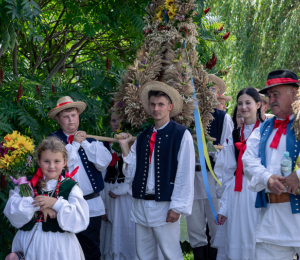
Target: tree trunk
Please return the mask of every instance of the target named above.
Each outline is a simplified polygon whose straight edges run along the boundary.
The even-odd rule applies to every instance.
[[[17,59],[18,47],[16,42],[15,44],[12,55],[13,63],[13,74],[16,76],[18,76],[17,63]]]

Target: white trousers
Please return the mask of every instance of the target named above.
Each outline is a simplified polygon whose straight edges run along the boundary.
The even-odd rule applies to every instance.
[[[158,245],[165,260],[183,260],[182,250],[180,244],[180,228],[179,221],[173,223],[168,223],[164,225],[156,227],[147,227],[140,225],[136,223],[135,227],[136,237],[136,247],[138,258],[141,260],[153,260],[157,259],[158,251]]]
[[[299,256],[300,254],[300,247],[292,247],[280,246],[272,244],[259,242],[260,243],[256,243],[255,254],[255,259],[258,260],[264,260],[268,259],[277,260],[292,260],[297,252]]]
[[[208,244],[206,233],[206,223],[208,223],[209,230],[209,234],[211,237],[211,244],[213,244],[217,229],[217,226],[214,219],[209,203],[208,199],[201,199],[197,200],[194,200],[193,204],[192,213],[191,215],[186,217],[187,223],[187,228],[189,236],[190,243],[192,248],[204,246]],[[212,198],[213,205],[217,213],[219,209],[219,199],[216,198]]]

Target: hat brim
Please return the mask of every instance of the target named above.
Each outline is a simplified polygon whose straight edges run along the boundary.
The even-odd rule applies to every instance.
[[[79,114],[81,114],[86,108],[86,103],[78,101],[77,102],[73,102],[68,104],[62,105],[64,106],[57,107],[51,110],[47,113],[48,117],[55,120],[56,115],[63,110],[70,108],[75,108],[77,109]]]
[[[275,86],[281,85],[285,85],[294,86],[298,88],[299,88],[299,85],[296,83],[279,83],[275,84],[266,86],[262,89],[259,91],[259,93],[264,94],[266,94],[268,89]]]
[[[219,96],[220,96],[225,93],[227,86],[226,88],[226,83],[222,79],[217,76],[213,74],[208,74],[208,81],[211,82],[215,83],[219,88],[219,93],[218,91]]]
[[[219,96],[218,99],[223,99],[226,101],[224,102],[228,102],[232,100],[232,97],[228,96]]]
[[[142,87],[140,95],[142,105],[149,115],[150,113],[151,115],[150,110],[148,105],[149,103],[148,95],[149,91],[160,91],[165,93],[169,96],[171,100],[173,105],[173,109],[170,112],[170,118],[175,116],[179,114],[182,110],[183,106],[183,102],[182,98],[179,93],[176,89],[162,82],[156,81],[152,81],[147,83]]]

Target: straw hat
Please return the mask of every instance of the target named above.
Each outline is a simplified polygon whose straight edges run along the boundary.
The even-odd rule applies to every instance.
[[[223,94],[216,99],[224,99],[226,103],[227,102],[228,102],[232,100],[232,97],[228,96],[226,96]]]
[[[150,111],[148,105],[149,101],[148,96],[149,91],[159,91],[163,92],[169,96],[171,100],[173,105],[173,109],[170,112],[170,117],[174,117],[175,116],[181,112],[183,107],[183,102],[182,98],[177,90],[162,82],[156,81],[152,81],[147,83],[142,87],[140,95],[141,101],[142,104],[145,110],[150,114]]]
[[[208,82],[211,83],[215,83],[215,85],[217,85],[219,89],[218,93],[220,97],[225,92],[227,87],[226,88],[226,83],[220,78],[217,76],[213,74],[208,74]]]
[[[264,94],[259,93],[261,99],[263,101],[267,104],[269,104],[269,98]],[[257,88],[255,89],[259,92],[261,90]]]
[[[67,96],[65,96],[57,100],[57,105],[54,109],[50,110],[47,114],[49,118],[54,119],[57,114],[63,110],[70,108],[77,108],[77,109],[80,115],[85,109],[87,105],[83,102],[79,102],[81,101],[74,102],[71,97]]]

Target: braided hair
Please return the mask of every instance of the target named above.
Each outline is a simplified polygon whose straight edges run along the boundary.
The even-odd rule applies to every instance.
[[[259,122],[264,122],[264,120],[262,118],[261,113],[262,101],[259,94],[255,88],[251,87],[248,87],[243,89],[238,93],[237,98],[237,102],[239,98],[242,95],[246,94],[252,97],[256,103],[261,102],[261,106],[257,109],[257,118],[261,121]]]

